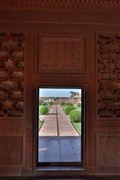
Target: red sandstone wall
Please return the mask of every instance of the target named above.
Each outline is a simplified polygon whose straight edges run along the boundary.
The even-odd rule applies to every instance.
[[[119,3],[116,7],[117,0],[105,5],[102,0],[101,6],[97,0],[95,3],[88,3],[86,0],[84,5],[79,6],[70,6],[69,2],[63,5],[59,4],[53,6],[49,2],[46,6],[42,5],[41,11],[37,11],[37,6],[23,2],[23,4],[17,1],[12,1],[13,5],[9,0],[1,5],[0,18],[0,175],[29,175],[38,174],[47,175],[47,172],[40,172],[36,171],[35,158],[36,149],[35,147],[36,129],[35,113],[36,93],[35,89],[39,86],[80,86],[86,88],[85,134],[84,161],[84,169],[76,172],[63,172],[60,174],[69,175],[103,174],[116,175],[120,173],[120,96],[120,65],[119,61],[120,49],[120,25]],[[51,7],[51,12],[46,8]],[[14,11],[10,9],[14,7]],[[47,10],[43,11],[43,7]],[[60,173],[55,172],[56,175]],[[64,12],[62,8],[64,6]]]

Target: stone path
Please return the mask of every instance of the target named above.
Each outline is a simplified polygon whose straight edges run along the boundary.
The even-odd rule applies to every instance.
[[[69,119],[67,115],[66,116],[62,109],[60,105],[53,105],[49,113],[49,115],[44,116],[40,117],[44,119],[44,123],[39,133],[39,136],[79,136],[79,135],[74,128]]]
[[[60,105],[53,105],[49,113],[49,115],[45,116],[45,115],[40,117],[44,119],[44,123],[40,131],[39,132],[38,153],[38,162],[80,162],[81,160],[81,138],[72,125],[69,120],[68,116],[65,115]]]
[[[54,105],[49,112],[49,115],[45,115],[41,116],[41,119],[45,120],[44,121],[44,123],[42,127],[39,132],[39,136],[58,136],[57,128],[56,117],[56,108]]]
[[[66,115],[65,114],[62,109],[60,105],[57,105],[58,119],[59,123],[58,121],[59,125],[59,135],[62,136],[79,136],[79,135],[75,129],[74,128],[70,121],[68,116]]]

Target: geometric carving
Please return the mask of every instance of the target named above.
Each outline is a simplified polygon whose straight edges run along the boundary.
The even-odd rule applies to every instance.
[[[22,163],[22,145],[23,141],[22,136],[10,136],[4,135],[6,136],[0,136],[0,164],[3,165],[18,165]]]
[[[24,92],[24,66],[24,48],[25,40],[24,35],[20,34],[8,34],[4,33],[6,34],[0,34],[0,117],[10,117],[8,116],[18,117],[23,116],[23,110]]]
[[[46,0],[48,1],[42,0],[28,0],[30,1],[23,0],[7,0],[7,2],[9,1],[8,6],[12,8],[24,8],[22,9],[27,8],[27,9],[31,8],[36,9],[36,8],[43,9],[49,9],[49,8],[53,10],[53,8],[56,9],[70,9],[74,10],[72,9],[77,9],[79,8],[80,10],[86,8],[84,7],[88,8],[92,6],[92,10],[94,7],[94,11],[98,5],[98,8],[102,6],[104,7],[105,6],[109,7],[111,5],[115,5],[119,7],[120,1],[120,0]],[[6,3],[3,2],[4,8],[6,4]]]
[[[97,163],[99,167],[108,167],[106,168],[120,167],[120,135],[118,134],[114,135],[116,134],[111,135],[113,134],[107,135],[109,134],[104,135],[106,134],[102,134],[97,136]]]
[[[85,37],[86,36],[82,35],[71,37],[65,37],[58,35],[56,36],[44,37],[40,38],[40,47],[39,52],[40,56],[39,63],[39,72],[54,72],[65,73],[69,73],[69,72],[82,74],[86,72],[86,67],[85,48]]]
[[[97,71],[98,75],[97,82],[98,86],[97,101],[98,105],[97,114],[99,118],[120,118],[120,36],[119,34],[117,35],[99,35],[97,38]]]

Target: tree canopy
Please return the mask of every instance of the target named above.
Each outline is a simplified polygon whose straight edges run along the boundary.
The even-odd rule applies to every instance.
[[[70,95],[71,93],[70,97],[79,97],[80,96],[79,92],[70,91]]]

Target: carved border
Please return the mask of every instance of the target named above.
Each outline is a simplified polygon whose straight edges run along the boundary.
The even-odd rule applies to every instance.
[[[113,7],[114,8],[119,8],[115,6],[117,5],[120,9],[120,0],[56,0],[58,1],[54,0],[8,0],[7,3],[2,2],[1,5],[1,9],[3,6],[3,8],[7,7],[12,8],[17,8],[36,9],[52,9],[56,9],[61,10],[66,9],[70,10],[71,9],[84,9],[89,8],[89,7],[95,11],[94,7],[99,7],[99,6],[104,8],[104,9]]]

